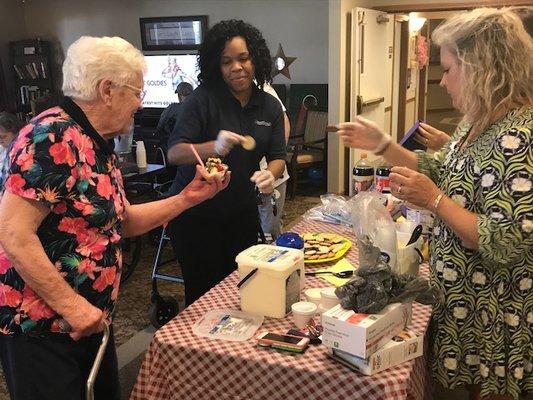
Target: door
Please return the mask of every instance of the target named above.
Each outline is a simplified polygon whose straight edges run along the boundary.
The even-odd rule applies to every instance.
[[[351,120],[360,115],[377,123],[380,128],[390,135],[393,105],[392,95],[394,50],[394,16],[379,11],[357,7],[352,10],[352,30],[351,47],[352,61],[351,65],[350,112]],[[361,151],[357,149],[351,149],[349,158],[348,174],[351,178],[351,170],[360,157]],[[376,164],[379,163],[379,158],[367,151],[369,160]],[[353,195],[352,188],[350,183],[349,195]]]

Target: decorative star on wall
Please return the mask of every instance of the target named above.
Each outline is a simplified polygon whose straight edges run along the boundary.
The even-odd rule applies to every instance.
[[[289,70],[289,66],[298,58],[286,56],[280,43],[276,54],[273,58],[273,70],[272,77],[274,77],[278,74],[281,74],[285,76],[290,80],[291,78]]]

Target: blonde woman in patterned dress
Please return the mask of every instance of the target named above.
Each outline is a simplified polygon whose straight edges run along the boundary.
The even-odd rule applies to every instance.
[[[532,140],[533,115],[532,98],[533,43],[517,15],[509,9],[487,9],[474,10],[449,19],[435,30],[432,41],[439,45],[444,72],[441,83],[452,97],[454,106],[463,113],[464,119],[442,151],[432,156],[421,152],[413,153],[397,145],[373,123],[357,116],[354,122],[338,124],[339,132],[346,145],[372,151],[383,156],[394,165],[391,175],[391,189],[395,196],[432,211],[436,217],[430,245],[431,283],[444,293],[443,301],[434,308],[431,341],[431,367],[435,381],[449,389],[465,385],[469,387],[472,399],[515,399],[533,392],[533,337],[533,235],[533,151]]]

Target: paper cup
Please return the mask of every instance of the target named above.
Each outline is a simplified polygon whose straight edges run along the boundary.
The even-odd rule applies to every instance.
[[[321,292],[322,288],[310,288],[306,290],[305,290],[304,294],[308,302],[311,302],[319,306],[321,301]]]
[[[296,302],[298,303],[293,303],[291,307],[292,311],[293,319],[295,326],[300,329],[306,327],[310,321],[316,313],[317,309],[317,305],[315,303],[307,302]]]
[[[329,287],[321,290],[321,301],[320,305],[322,309],[329,309],[335,306],[340,303],[340,301],[337,297],[334,292],[336,288],[334,287]]]

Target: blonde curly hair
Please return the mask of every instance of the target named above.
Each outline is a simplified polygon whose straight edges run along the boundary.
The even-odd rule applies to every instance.
[[[462,69],[460,87],[460,110],[464,115],[464,122],[471,124],[476,131],[481,132],[494,122],[494,118],[511,109],[531,105],[533,98],[532,72],[533,64],[533,40],[526,31],[520,17],[510,8],[479,8],[453,17],[445,21],[434,30],[432,37],[434,43],[449,50],[457,57]]]

